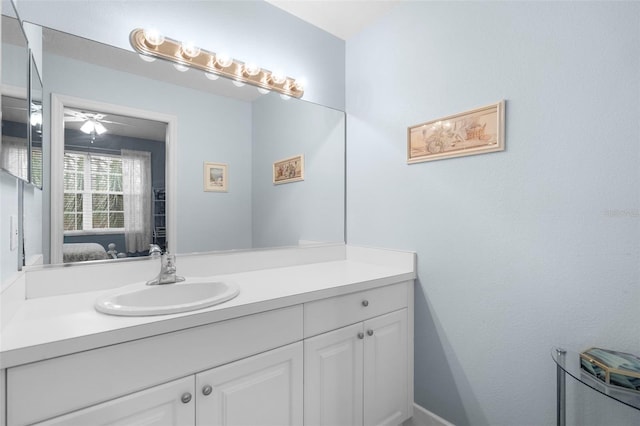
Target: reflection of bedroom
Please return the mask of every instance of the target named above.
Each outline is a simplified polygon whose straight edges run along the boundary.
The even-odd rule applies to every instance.
[[[148,255],[150,244],[158,244],[163,251],[166,244],[164,199],[165,177],[165,142],[166,124],[133,118],[65,108],[64,200],[64,231],[63,262],[70,262],[141,256]]]

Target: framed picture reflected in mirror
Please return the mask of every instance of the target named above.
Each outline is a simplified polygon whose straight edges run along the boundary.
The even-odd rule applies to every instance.
[[[228,192],[228,164],[223,163],[204,162],[204,171],[203,175],[204,179],[204,192]]]

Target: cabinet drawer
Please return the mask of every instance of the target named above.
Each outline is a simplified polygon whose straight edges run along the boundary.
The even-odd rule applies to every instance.
[[[9,426],[28,424],[50,418],[192,374],[245,357],[301,340],[302,336],[302,306],[298,306],[271,311],[111,346],[7,369],[7,417]]]
[[[408,287],[412,282],[405,282],[397,284],[316,301],[304,304],[304,337],[312,336],[358,322],[383,314],[406,307],[408,303]]]

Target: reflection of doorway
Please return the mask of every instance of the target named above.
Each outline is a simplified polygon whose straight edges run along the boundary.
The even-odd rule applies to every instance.
[[[150,243],[158,243],[166,249],[176,242],[171,238],[175,230],[175,211],[172,207],[175,179],[174,161],[175,117],[157,113],[62,96],[52,95],[51,206],[51,262],[94,260],[93,256],[100,258],[129,257],[147,254]]]

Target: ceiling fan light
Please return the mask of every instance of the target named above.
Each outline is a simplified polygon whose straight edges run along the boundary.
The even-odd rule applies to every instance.
[[[94,126],[95,130],[95,131],[98,135],[102,135],[103,133],[107,132],[107,130],[103,124],[99,122],[95,122]]]
[[[31,126],[37,126],[42,124],[42,113],[38,111],[31,113],[30,122]]]
[[[88,120],[84,122],[80,129],[81,131],[87,134],[89,134],[95,130],[95,124],[93,120]]]

